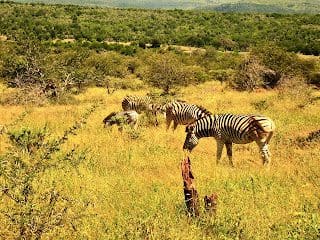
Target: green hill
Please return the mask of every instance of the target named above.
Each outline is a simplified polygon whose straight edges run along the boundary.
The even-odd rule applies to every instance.
[[[156,10],[134,9],[123,9],[57,5],[5,3],[0,3],[0,35],[4,35],[11,39],[15,39],[27,36],[33,36],[40,40],[65,39],[73,38],[76,40],[102,43],[104,41],[136,42],[135,44],[143,46],[147,43],[170,44],[198,47],[211,46],[217,49],[228,50],[247,51],[250,47],[266,42],[273,42],[289,51],[318,55],[320,54],[319,39],[320,15],[294,14],[283,14],[271,13],[266,14],[260,13],[222,13],[210,11],[180,10]]]
[[[114,7],[123,8],[140,8],[155,9],[159,8],[164,9],[200,9],[220,11],[231,12],[254,12],[277,13],[307,13],[316,14],[320,13],[320,0],[297,0],[299,1],[289,0],[276,1],[274,0],[247,0],[243,1],[235,0],[178,0],[124,0],[85,0],[87,1],[79,0],[15,0],[18,2],[28,3],[33,2],[51,4],[66,4],[90,6]]]
[[[273,13],[282,13],[280,14],[289,13],[299,13],[320,14],[320,1],[277,1],[241,1],[237,2],[235,1],[231,3],[225,3],[217,5],[218,4],[212,4],[208,6],[204,7],[204,9],[209,10],[219,11],[226,12],[250,12]]]

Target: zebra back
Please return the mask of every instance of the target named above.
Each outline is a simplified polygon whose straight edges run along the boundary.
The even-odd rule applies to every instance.
[[[245,115],[223,114],[219,114],[217,115],[209,115],[197,120],[194,124],[186,128],[186,132],[189,132],[193,131],[199,138],[212,136],[226,141],[235,142],[247,142],[257,138],[261,138],[261,133],[269,133],[275,131],[275,125],[273,121],[269,118],[264,116],[256,115]]]
[[[189,104],[185,102],[179,101],[174,101],[167,104],[166,105],[166,112],[167,120],[173,120],[179,124],[185,125],[186,124],[190,124],[194,122],[198,119],[202,118],[211,114],[212,113],[205,108],[201,106],[193,104]]]
[[[151,98],[148,96],[127,96],[123,99],[122,104],[123,111],[134,110],[139,113],[150,110],[152,110]]]

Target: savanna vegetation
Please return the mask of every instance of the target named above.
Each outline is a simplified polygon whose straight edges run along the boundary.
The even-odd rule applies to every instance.
[[[282,239],[320,239],[320,170],[319,160],[320,92],[320,66],[319,57],[303,55],[297,52],[318,54],[317,15],[224,14],[195,11],[153,11],[149,10],[88,8],[84,7],[9,3],[2,2],[0,6],[0,221],[0,238],[7,239]],[[272,161],[269,170],[263,167],[255,144],[234,146],[234,168],[229,167],[225,152],[222,165],[215,164],[215,140],[202,139],[191,155],[192,167],[200,197],[214,192],[218,194],[218,209],[215,215],[205,214],[202,208],[199,218],[190,218],[186,215],[183,197],[180,163],[183,157],[182,147],[185,137],[184,127],[179,126],[176,132],[165,131],[165,117],[159,117],[160,125],[155,127],[149,116],[142,115],[137,131],[125,126],[121,134],[116,127],[104,128],[102,121],[110,112],[121,110],[121,100],[127,95],[152,95],[160,104],[174,98],[201,105],[214,113],[256,113],[268,116],[274,120],[277,128],[271,144]],[[233,36],[236,24],[245,30],[243,38],[248,40],[245,46]],[[212,30],[221,42],[217,45],[205,40]],[[200,44],[189,43],[182,39],[190,35]],[[308,48],[307,52],[295,48],[299,41]]]
[[[76,6],[25,4],[10,3],[2,2],[0,10],[0,33],[11,39],[15,39],[27,36],[36,38],[40,40],[68,39],[72,38],[88,44],[97,44],[106,40],[113,41],[131,42],[135,45],[143,46],[147,43],[164,44],[173,44],[198,47],[209,46],[224,50],[246,51],[252,46],[271,41],[290,51],[308,54],[319,55],[319,29],[320,19],[319,14],[310,15],[306,14],[283,15],[274,13],[266,14],[248,14],[174,10],[154,10],[128,9],[92,8]]]
[[[89,0],[85,1],[77,0],[16,0],[16,2],[22,2],[27,3],[34,2],[52,4],[67,4],[91,6],[111,7],[130,8],[142,8],[153,9],[157,8],[172,9],[203,9],[219,11],[251,12],[284,13],[312,13],[316,14],[319,13],[320,2],[313,0],[283,0],[279,1],[273,0],[246,0],[245,2],[236,0],[160,0],[141,0],[137,1],[123,0],[111,0],[107,1],[99,0]]]
[[[143,122],[135,133],[130,128],[120,134],[116,128],[103,129],[102,119],[111,111],[119,111],[121,99],[127,94],[145,95],[150,89],[136,90],[120,90],[108,96],[103,88],[91,88],[75,97],[76,104],[48,105],[42,107],[0,106],[1,123],[8,124],[8,135],[1,135],[1,219],[0,236],[5,239],[15,239],[22,235],[28,238],[52,238],[139,239],[143,238],[156,239],[237,239],[318,239],[320,215],[319,137],[308,138],[309,133],[319,129],[319,93],[302,87],[250,93],[228,90],[218,82],[208,82],[195,86],[181,89],[181,97],[191,102],[200,103],[214,113],[228,112],[239,113],[261,113],[270,117],[276,122],[277,130],[271,142],[272,161],[269,171],[263,167],[257,147],[253,144],[235,146],[234,151],[235,168],[230,168],[225,152],[221,166],[215,164],[215,140],[203,138],[190,157],[200,197],[213,192],[218,193],[218,208],[216,216],[208,216],[201,212],[199,219],[188,219],[185,212],[181,173],[179,165],[183,157],[182,147],[185,136],[184,127],[179,127],[174,134],[170,131],[166,132],[164,118],[158,128]],[[79,121],[93,105],[97,106],[84,123],[63,141],[65,132]],[[24,117],[16,121],[25,112]]]

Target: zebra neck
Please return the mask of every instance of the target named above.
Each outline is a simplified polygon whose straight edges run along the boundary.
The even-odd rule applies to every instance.
[[[212,137],[216,136],[215,120],[215,116],[214,115],[210,115],[196,121],[195,132],[195,133],[198,138],[207,137]]]

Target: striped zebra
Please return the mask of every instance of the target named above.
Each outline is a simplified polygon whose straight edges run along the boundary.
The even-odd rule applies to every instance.
[[[158,125],[157,113],[162,111],[163,107],[159,104],[154,104],[150,96],[126,96],[122,101],[122,107],[124,111],[133,110],[139,113],[139,114],[143,112],[148,113],[152,113],[156,118],[156,125]]]
[[[104,125],[104,127],[111,126],[115,124],[119,126],[119,130],[122,131],[122,128],[123,124],[127,124],[134,128],[135,130],[137,127],[139,118],[139,114],[136,111],[130,110],[129,111],[115,112],[110,113],[107,117],[105,117],[103,121]]]
[[[179,124],[182,125],[188,125],[194,122],[198,119],[211,114],[209,111],[202,107],[197,105],[191,104],[189,104],[183,101],[177,100],[172,102],[168,103],[164,106],[166,113],[166,122],[167,130],[169,129],[172,121],[174,122],[173,127],[173,131],[176,129]]]
[[[194,147],[198,144],[200,138],[205,137],[214,137],[217,142],[217,163],[220,162],[223,147],[225,144],[230,164],[233,166],[232,155],[232,144],[246,144],[255,141],[258,145],[262,156],[263,164],[268,165],[270,161],[270,153],[268,147],[269,142],[275,129],[275,124],[270,118],[258,115],[244,115],[222,114],[217,115],[210,115],[198,120],[194,123],[186,127],[186,131],[187,135],[183,147],[184,150],[188,150],[191,152]]]

